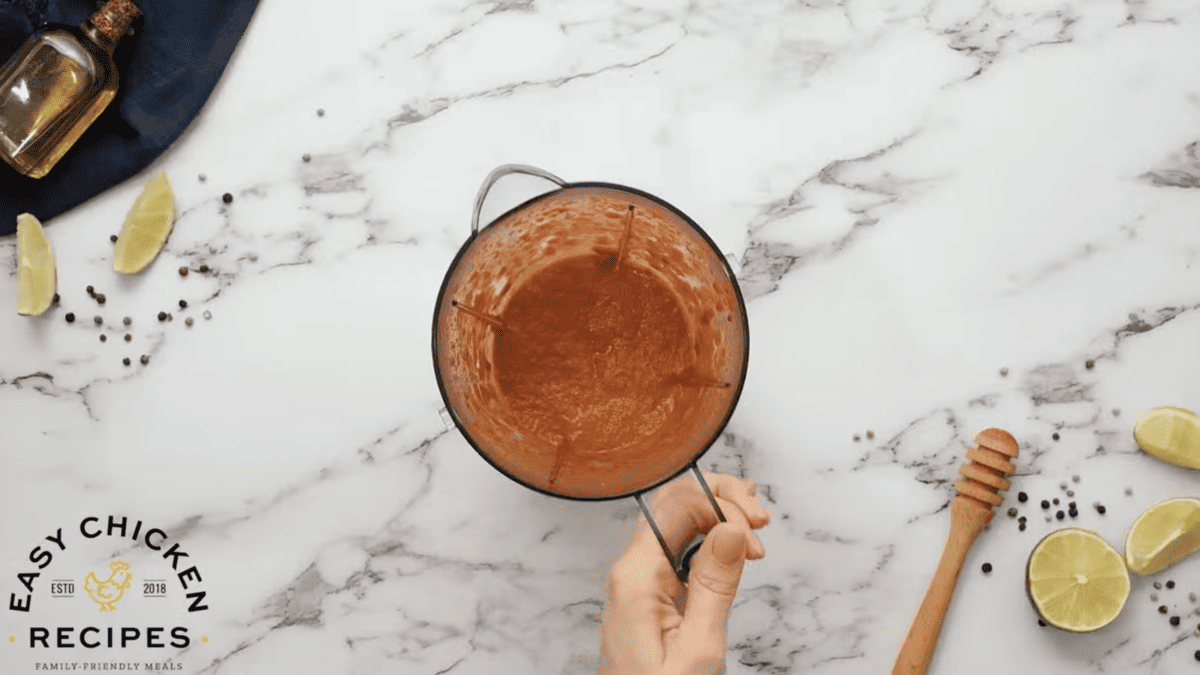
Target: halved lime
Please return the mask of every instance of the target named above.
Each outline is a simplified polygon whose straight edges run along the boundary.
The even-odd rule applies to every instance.
[[[1063,528],[1050,533],[1036,545],[1028,560],[1026,584],[1028,595],[1036,611],[1047,624],[1070,632],[1087,632],[1100,629],[1115,620],[1125,606],[1131,587],[1129,575],[1122,557],[1101,537],[1093,532],[1076,528]]]
[[[161,172],[149,181],[141,194],[134,203],[127,216],[114,248],[113,259],[113,270],[125,274],[134,274],[143,270],[152,262],[164,245],[172,229],[175,213],[175,196],[165,173]]]
[[[1149,508],[1134,523],[1127,536],[1125,558],[1130,570],[1142,576],[1152,575],[1200,550],[1200,500],[1192,498],[1177,498],[1161,502]]]
[[[18,300],[18,312],[22,315],[36,316],[42,314],[52,303],[57,283],[56,264],[50,242],[39,220],[28,212],[17,216]]]

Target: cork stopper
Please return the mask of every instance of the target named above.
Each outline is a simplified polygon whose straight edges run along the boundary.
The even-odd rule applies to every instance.
[[[89,18],[89,22],[96,28],[97,32],[107,40],[114,43],[118,41],[128,30],[133,21],[143,13],[131,0],[109,0]]]

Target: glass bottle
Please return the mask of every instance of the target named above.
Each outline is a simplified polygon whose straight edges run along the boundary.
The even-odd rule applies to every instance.
[[[0,157],[22,174],[35,178],[44,177],[86,130],[113,99],[118,86],[118,75],[112,56],[118,41],[141,11],[129,0],[109,0],[79,26],[48,24],[38,29],[0,70]]]

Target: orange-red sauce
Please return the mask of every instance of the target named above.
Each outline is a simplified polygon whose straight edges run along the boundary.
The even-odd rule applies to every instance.
[[[565,462],[579,462],[599,452],[608,461],[620,461],[623,447],[627,451],[673,426],[684,424],[678,415],[697,394],[697,387],[683,385],[694,378],[694,358],[688,324],[672,291],[651,273],[618,260],[613,250],[556,261],[517,287],[500,316],[506,327],[497,330],[495,352],[496,379],[514,417],[527,432],[548,439],[559,451],[548,480],[551,485]]]

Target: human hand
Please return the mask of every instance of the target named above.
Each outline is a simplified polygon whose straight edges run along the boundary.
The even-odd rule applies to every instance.
[[[765,549],[754,531],[769,523],[769,515],[757,497],[757,483],[729,475],[706,473],[705,477],[728,522],[721,523],[696,480],[678,480],[659,491],[651,510],[668,546],[678,557],[697,534],[708,533],[699,551],[694,555],[687,586],[680,583],[644,516],[628,550],[615,562],[610,576],[601,629],[602,639],[600,675],[717,675],[725,672],[728,620],[745,561],[763,558]]]

